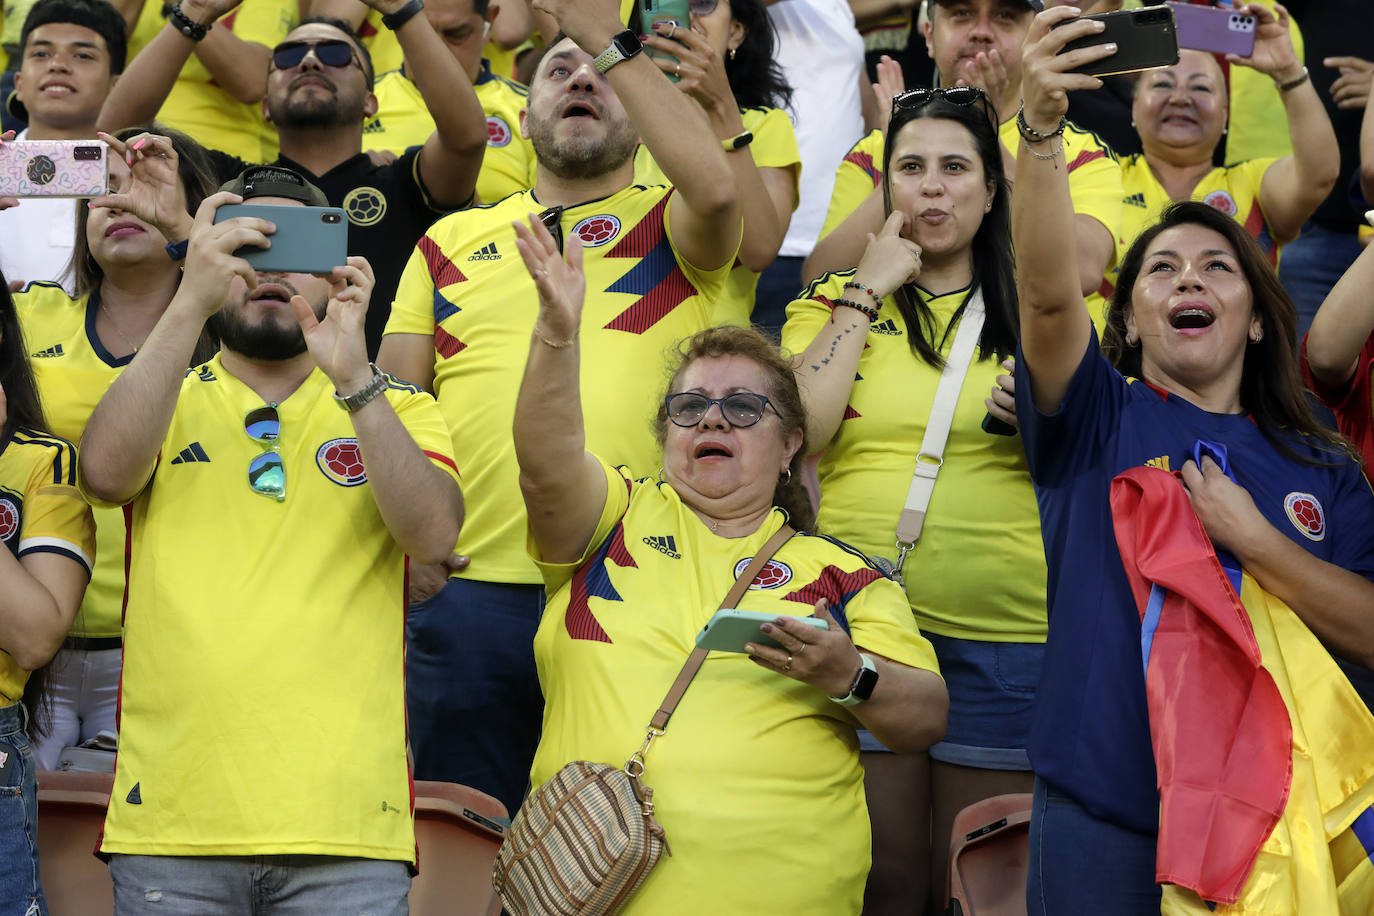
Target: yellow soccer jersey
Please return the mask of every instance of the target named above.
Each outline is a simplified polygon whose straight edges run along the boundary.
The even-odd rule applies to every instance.
[[[535,583],[540,579],[524,550],[525,516],[511,434],[515,403],[537,313],[538,297],[516,247],[512,223],[545,209],[529,191],[492,205],[451,214],[435,224],[418,245],[403,274],[385,333],[433,334],[436,355],[434,389],[452,429],[454,451],[465,475],[466,519],[457,550],[473,558],[463,577],[492,582]],[[581,386],[587,443],[641,473],[652,473],[659,465],[659,448],[650,428],[666,379],[665,361],[668,348],[711,323],[711,310],[724,285],[729,265],[707,272],[690,265],[675,252],[668,228],[673,195],[670,188],[631,186],[609,197],[565,209],[560,223],[565,237],[576,231],[583,239],[587,294],[581,329]]]
[[[248,104],[237,101],[217,84],[204,64],[193,54],[187,61],[158,113],[159,121],[187,133],[207,148],[223,151],[251,162],[269,161],[276,156],[264,158],[263,127],[260,103]],[[284,39],[296,21],[298,10],[296,0],[245,0],[242,5],[219,20],[215,27],[231,29],[241,40],[262,44],[270,49]]]
[[[94,329],[99,307],[98,293],[73,301],[58,284],[33,283],[14,298],[30,362],[40,394],[47,423],[56,435],[77,443],[94,408],[114,380],[130,362],[132,357],[114,358],[101,343]],[[101,507],[94,510],[98,542],[97,561],[81,607],[71,631],[74,636],[97,638],[119,637],[124,584],[125,528],[123,513],[117,508]]]
[[[1260,159],[1211,170],[1196,185],[1190,200],[1203,202],[1239,221],[1265,252],[1271,264],[1277,265],[1281,247],[1277,242],[1260,204],[1259,196],[1264,175],[1276,159]],[[1122,160],[1123,189],[1122,254],[1133,243],[1140,233],[1157,222],[1164,209],[1172,202],[1164,188],[1155,177],[1143,155],[1136,154]],[[1115,288],[1118,270],[1114,264],[1104,282],[1103,295],[1110,298]]]
[[[37,553],[51,553],[70,558],[90,573],[96,551],[95,528],[90,509],[76,487],[75,450],[71,443],[54,436],[17,427],[7,439],[0,439],[0,544],[18,559]],[[29,675],[0,645],[0,706],[12,705],[21,699]]]
[[[776,108],[752,108],[740,110],[745,129],[753,132],[754,138],[750,146],[756,166],[760,168],[777,168],[791,171],[797,202],[800,198],[801,158],[792,122],[784,110]],[[748,325],[753,310],[758,274],[737,263],[731,273],[726,294],[718,301],[712,322],[720,324]],[[635,158],[635,183],[645,185],[668,185],[668,180],[646,147],[641,144]]]
[[[244,420],[263,400],[224,368],[218,356],[187,375],[152,478],[130,504],[131,558],[120,703],[121,725],[115,782],[100,851],[158,855],[314,854],[414,861],[404,705],[403,639],[406,558],[379,515],[349,415],[334,403],[333,386],[318,368],[279,407],[286,493],[282,503],[250,490],[247,469],[262,447],[245,434]],[[419,447],[456,480],[446,426],[431,396],[394,381],[385,395]]]
[[[883,132],[875,129],[859,141],[846,155],[837,169],[835,183],[820,237],[824,238],[842,223],[882,182],[882,161],[885,138]]]
[[[382,14],[374,9],[368,9],[366,17],[357,30],[358,35],[372,58],[373,71],[376,76],[395,70],[400,70],[404,62],[404,56],[398,40],[392,30],[386,28],[382,23]]]
[[[1229,129],[1226,139],[1226,163],[1233,164],[1260,158],[1281,158],[1292,154],[1286,111],[1281,97],[1272,78],[1252,68],[1240,66],[1229,66],[1230,110]],[[1304,40],[1296,18],[1290,18],[1289,31],[1298,63],[1305,61]],[[1273,10],[1276,0],[1255,0],[1261,4]]]
[[[477,195],[482,202],[493,203],[511,194],[533,187],[535,179],[535,155],[531,142],[519,135],[519,113],[526,105],[527,89],[523,85],[494,75],[485,61],[474,89],[486,115],[488,140],[477,185]],[[436,128],[418,88],[401,70],[383,74],[374,89],[379,102],[378,114],[364,126],[364,148],[385,149],[400,155],[413,146],[423,145]]]
[[[1019,437],[991,435],[980,428],[987,411],[983,400],[1004,371],[996,357],[972,362],[961,389],[941,469],[920,541],[903,566],[907,594],[921,629],[951,637],[992,641],[1044,642],[1046,635],[1046,569],[1037,504]],[[821,504],[817,526],[867,553],[895,559],[896,524],[903,507],[941,371],[915,356],[894,298],[886,298],[870,328],[843,418],[831,443],[812,443],[826,449],[819,465]],[[823,276],[788,307],[782,345],[792,352],[802,353],[829,322],[832,300],[843,297],[843,284],[854,276],[853,271]],[[969,292],[964,290],[937,297],[921,294],[936,319],[934,339],[945,339],[944,356],[955,338],[951,322]],[[893,392],[900,392],[905,409],[894,409]]]
[[[814,688],[757,666],[741,653],[713,652],[704,662],[668,726],[647,755],[645,781],[655,789],[656,814],[673,847],[632,898],[623,913],[668,916],[716,912],[724,899],[732,913],[827,915],[858,912],[869,864],[870,835],[853,716]],[[541,565],[550,599],[533,643],[545,702],[543,728],[531,775],[536,787],[573,759],[620,764],[640,745],[646,725],[738,573],[785,520],[776,509],[753,535],[736,539],[715,536],[669,487],[648,479],[632,482],[607,466],[607,502],[587,553],[578,564]],[[938,672],[932,647],[918,632],[899,587],[871,568],[858,553],[827,537],[798,535],[780,548],[738,605],[744,610],[809,616],[822,597],[858,646],[907,665]],[[761,880],[758,853],[768,852],[767,880]]]

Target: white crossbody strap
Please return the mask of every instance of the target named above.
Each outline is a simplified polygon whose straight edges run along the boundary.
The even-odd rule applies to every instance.
[[[900,572],[906,556],[919,540],[940,468],[961,389],[980,337],[985,318],[984,298],[980,287],[973,292],[966,304],[935,393],[906,500],[896,528],[898,555],[896,570]]]

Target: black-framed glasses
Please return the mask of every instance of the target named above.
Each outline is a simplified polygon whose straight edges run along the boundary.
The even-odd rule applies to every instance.
[[[322,65],[334,68],[343,68],[349,66],[357,57],[355,50],[349,42],[341,39],[324,39],[316,41],[287,41],[279,44],[272,50],[272,62],[277,69],[286,70],[298,66],[312,50]]]
[[[248,482],[253,491],[281,502],[285,500],[285,475],[283,459],[278,449],[281,428],[280,417],[275,402],[255,409],[246,414],[244,428],[248,437],[263,447],[264,451],[251,460],[248,471]]]
[[[959,107],[965,107],[981,103],[990,120],[995,126],[998,122],[997,116],[985,91],[981,88],[969,86],[957,86],[946,88],[919,88],[907,90],[893,97],[892,106],[894,115],[899,111],[915,111],[938,99]]]
[[[564,208],[560,206],[552,206],[539,213],[537,217],[546,229],[552,235],[559,253],[563,254],[563,236],[561,218]]]
[[[668,418],[676,425],[682,427],[691,427],[699,424],[713,405],[718,405],[723,418],[733,427],[746,428],[755,425],[762,419],[765,408],[770,407],[770,401],[766,396],[752,392],[743,391],[731,393],[721,398],[711,398],[695,392],[684,392],[667,395],[664,402]]]

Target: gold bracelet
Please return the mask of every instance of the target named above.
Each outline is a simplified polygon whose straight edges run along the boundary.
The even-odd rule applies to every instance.
[[[565,349],[571,346],[576,342],[578,334],[575,330],[573,334],[570,338],[563,341],[556,341],[551,339],[544,335],[537,322],[533,329],[534,336],[543,343],[553,349]]]

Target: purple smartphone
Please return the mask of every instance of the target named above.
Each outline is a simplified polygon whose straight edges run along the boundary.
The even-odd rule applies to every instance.
[[[1256,21],[1254,17],[1226,8],[1202,6],[1179,2],[1169,2],[1165,4],[1173,9],[1177,26],[1179,48],[1198,50],[1219,54],[1233,54],[1248,58],[1253,52],[1256,34]]]

